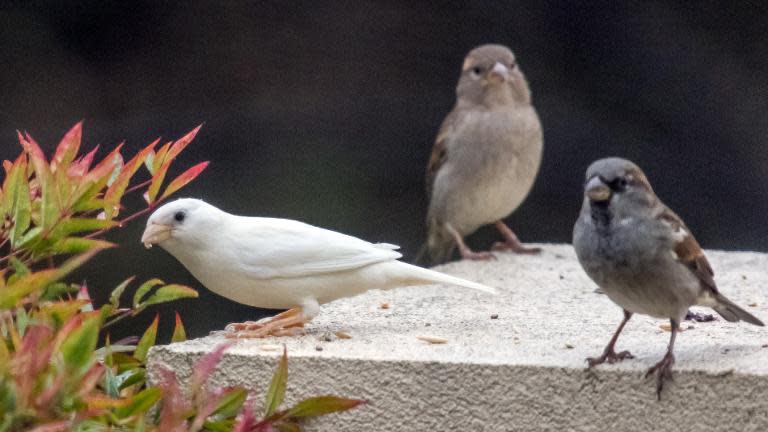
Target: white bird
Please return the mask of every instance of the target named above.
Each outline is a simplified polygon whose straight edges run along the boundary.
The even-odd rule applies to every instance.
[[[227,327],[241,337],[257,337],[292,334],[319,313],[320,305],[340,298],[353,296],[369,290],[442,283],[457,285],[493,294],[496,290],[483,285],[398,261],[402,255],[396,251],[397,246],[384,243],[372,243],[347,235],[287,219],[239,216],[230,214],[200,200],[185,198],[163,205],[150,216],[141,240],[148,249],[156,243],[176,258],[206,287],[217,294],[240,303],[256,307],[288,310],[266,321],[233,324]]]

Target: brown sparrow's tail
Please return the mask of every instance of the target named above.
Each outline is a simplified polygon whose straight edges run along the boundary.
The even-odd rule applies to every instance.
[[[763,322],[728,299],[720,293],[716,293],[715,298],[716,303],[712,308],[727,321],[732,322],[736,322],[742,320],[751,324],[759,326],[764,326]]]
[[[427,239],[420,249],[414,262],[425,265],[436,265],[444,263],[450,259],[456,247],[455,242],[451,235],[436,222],[430,220],[428,228],[428,234]]]

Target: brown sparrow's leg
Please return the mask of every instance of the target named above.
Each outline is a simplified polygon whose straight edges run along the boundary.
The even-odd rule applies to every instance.
[[[263,338],[269,336],[293,336],[301,333],[301,328],[312,319],[304,317],[301,308],[292,308],[273,317],[268,318],[255,322],[233,323],[228,325],[226,329],[228,333],[226,337],[235,338]]]
[[[454,238],[456,242],[460,252],[462,259],[477,260],[485,260],[496,259],[494,255],[490,252],[485,251],[483,252],[475,252],[470,249],[464,242],[462,237],[451,225],[446,223],[445,226],[446,228]]]
[[[587,358],[588,368],[591,368],[597,365],[607,362],[610,364],[627,359],[631,359],[635,357],[628,351],[624,351],[617,353],[615,351],[615,345],[619,335],[628,321],[632,316],[631,312],[624,310],[624,317],[621,323],[609,342],[601,356],[594,358],[593,357]]]
[[[522,254],[537,254],[541,252],[541,248],[535,247],[526,247],[519,239],[516,235],[502,220],[495,222],[496,227],[505,239],[504,242],[497,242],[492,246],[492,250],[497,251],[511,250],[515,253]]]
[[[673,351],[676,337],[678,331],[679,323],[677,319],[671,319],[670,322],[672,330],[669,344],[665,355],[661,360],[648,370],[645,376],[646,378],[651,374],[656,373],[656,387],[658,400],[661,400],[661,394],[665,380],[673,380],[672,367],[675,362]]]

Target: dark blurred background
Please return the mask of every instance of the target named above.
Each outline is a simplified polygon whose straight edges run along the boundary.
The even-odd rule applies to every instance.
[[[204,128],[176,165],[177,171],[200,160],[211,160],[209,169],[180,195],[199,197],[232,212],[297,219],[367,239],[400,244],[409,261],[421,244],[426,201],[422,176],[437,127],[454,102],[454,89],[464,54],[479,43],[496,42],[511,46],[529,80],[544,129],[545,149],[542,171],[529,198],[508,221],[524,241],[568,242],[580,203],[583,172],[590,161],[609,154],[628,157],[644,168],[659,195],[685,219],[705,248],[768,250],[768,198],[768,7],[765,2],[692,2],[645,1],[592,3],[536,0],[434,3],[423,2],[131,1],[92,0],[75,2],[5,1],[0,4],[0,159],[14,158],[19,151],[14,130],[27,129],[49,152],[73,123],[85,118],[84,151],[102,143],[102,151],[125,139],[131,153],[160,136],[174,140],[203,121]],[[157,247],[148,252],[139,244],[145,218],[112,236],[123,247],[101,254],[82,276],[101,298],[127,275],[136,274],[140,280],[155,276],[200,288],[200,299],[182,301],[161,309],[165,340],[169,339],[173,308],[180,311],[191,335],[203,335],[230,322],[255,318],[264,313],[223,299],[203,289],[172,257]],[[133,335],[146,327],[153,314],[147,313],[116,332]],[[471,238],[470,244],[481,249],[489,246],[496,233],[486,228]]]

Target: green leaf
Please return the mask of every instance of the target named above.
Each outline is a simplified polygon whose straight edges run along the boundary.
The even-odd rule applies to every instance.
[[[111,228],[118,225],[117,222],[109,220],[92,218],[69,218],[60,223],[60,224],[56,229],[64,235],[68,235],[76,233],[95,231]]]
[[[275,413],[284,400],[288,375],[287,350],[284,346],[284,351],[282,356],[274,373],[266,395],[265,406],[265,417],[268,417]]]
[[[55,254],[73,254],[86,252],[92,250],[100,250],[115,247],[115,244],[107,241],[95,239],[90,239],[79,237],[66,237],[68,238],[63,238],[51,246],[50,251]]]
[[[117,408],[114,412],[117,417],[122,419],[138,415],[143,415],[159,400],[162,395],[162,390],[158,387],[149,387],[138,393],[131,398],[131,403],[124,407]]]
[[[182,342],[187,339],[185,329],[182,321],[177,311],[175,314],[175,324],[171,340],[171,343]]]
[[[306,399],[298,403],[287,411],[287,417],[298,418],[315,417],[337,412],[345,411],[366,403],[364,400],[350,399],[333,396],[321,396]]]
[[[109,302],[115,309],[119,308],[120,297],[126,288],[135,278],[135,276],[131,276],[119,284],[111,293],[109,298]]]
[[[133,303],[133,307],[136,308],[138,307],[147,293],[155,286],[164,284],[164,282],[156,277],[145,282],[141,285],[139,287],[134,294]]]
[[[117,398],[120,397],[120,393],[118,377],[114,373],[110,367],[106,367],[105,374],[104,378],[105,382],[104,388],[107,395],[113,398]]]
[[[115,209],[120,202],[126,189],[131,179],[136,172],[143,164],[149,153],[153,151],[159,140],[157,140],[140,151],[137,155],[124,165],[115,179],[109,187],[104,196],[105,202],[105,206],[104,210],[106,215],[106,219],[112,219],[115,214]]]
[[[86,319],[70,334],[66,338],[63,342],[60,349],[64,359],[65,363],[72,372],[79,376],[90,368],[93,360],[93,353],[96,347],[100,323],[100,317],[95,316]]]
[[[38,240],[40,235],[42,232],[42,227],[34,227],[30,229],[18,240],[16,245],[16,249],[23,249],[27,248],[34,242]]]
[[[227,418],[234,417],[239,412],[245,401],[248,395],[247,390],[241,387],[237,387],[227,391],[222,395],[220,400],[215,409],[213,410],[212,415],[216,415],[220,418]]]
[[[13,211],[12,215],[14,224],[9,237],[11,243],[14,247],[18,246],[25,232],[29,228],[31,221],[31,203],[29,185],[26,178],[23,174],[26,169],[26,164],[22,164],[18,169],[16,174],[13,195]]]
[[[146,306],[173,301],[178,299],[187,298],[197,298],[198,294],[197,291],[187,286],[175,284],[170,284],[158,288],[147,300],[142,303],[142,306]]]
[[[142,336],[137,345],[133,357],[138,360],[142,362],[146,361],[147,354],[149,350],[155,343],[156,339],[159,320],[159,315],[156,315],[155,319]]]

